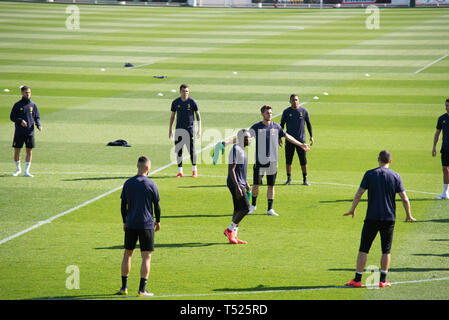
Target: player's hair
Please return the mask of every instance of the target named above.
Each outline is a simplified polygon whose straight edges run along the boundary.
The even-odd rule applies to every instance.
[[[449,98],[448,99],[447,97],[446,102],[449,102]]]
[[[294,97],[298,97],[298,95],[296,94],[291,94],[290,96],[290,100]]]
[[[183,83],[183,84],[180,85],[180,91],[186,88],[189,88],[188,84]]]
[[[386,164],[389,163],[392,157],[392,155],[390,151],[386,150],[382,150],[379,154],[379,161]]]
[[[272,108],[272,107],[268,105],[266,105],[262,106],[262,108],[260,109],[261,113],[263,113],[267,110],[273,109]]]
[[[29,89],[31,89],[27,86],[21,86],[21,92],[23,92]]]
[[[145,169],[146,166],[151,164],[151,162],[149,158],[145,156],[141,156],[141,158],[140,156],[137,163],[137,167],[142,170]]]

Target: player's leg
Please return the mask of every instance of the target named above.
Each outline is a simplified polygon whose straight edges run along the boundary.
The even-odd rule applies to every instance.
[[[242,188],[242,190],[243,196],[239,199],[237,199],[237,205],[233,219],[234,226],[233,231],[235,239],[236,240],[238,244],[247,244],[247,242],[239,239],[237,235],[238,233],[239,226],[244,217],[248,214],[250,205],[249,206],[249,201],[248,197],[245,192],[244,188]]]
[[[359,250],[357,258],[356,266],[356,270],[355,277],[349,282],[345,284],[346,286],[357,287],[361,287],[362,284],[361,281],[363,273],[371,246],[379,230],[378,221],[370,220],[365,220],[362,231]]]
[[[443,173],[443,182],[444,186],[443,187],[443,191],[442,196],[443,194],[445,199],[449,198],[449,164],[447,165],[442,167]],[[449,163],[449,160],[448,161]]]
[[[438,196],[434,199],[449,199],[449,151],[442,150],[441,155],[441,159],[443,175],[443,192]]]
[[[34,149],[26,147],[26,160],[24,176],[31,177],[33,177],[33,175],[31,175],[30,170],[32,158],[32,150]]]
[[[20,156],[21,148],[14,148],[14,159],[16,166],[16,170],[13,174],[13,176],[17,176],[22,172],[20,162]]]
[[[131,250],[125,249],[122,261],[121,270],[122,277],[128,277],[129,273],[130,273],[131,267],[132,258],[134,250]]]
[[[17,176],[22,172],[20,162],[20,153],[24,143],[24,137],[25,136],[21,135],[14,134],[13,143],[12,145],[14,149],[14,159],[16,166],[16,170],[13,174],[13,176]]]
[[[274,199],[275,195],[275,190],[274,188],[277,175],[277,164],[273,163],[270,164],[270,169],[269,173],[271,173],[272,174],[267,174],[267,200],[268,204],[267,215],[275,216],[279,215],[274,211],[273,206]]]
[[[36,146],[34,140],[34,136],[26,136],[24,140],[25,140],[26,153],[25,162],[25,172],[22,174],[26,177],[33,177],[33,176],[30,172],[31,162],[33,159],[33,148]]]
[[[120,295],[127,295],[128,291],[128,278],[131,268],[131,263],[133,254],[133,250],[131,250],[125,249],[124,252],[122,261],[121,266],[121,278],[122,284],[121,289],[115,294]]]
[[[176,176],[178,178],[183,177],[182,157],[184,144],[185,144],[183,132],[186,131],[181,129],[176,129],[175,132],[175,152],[177,156],[177,162],[178,172]]]
[[[148,280],[150,272],[151,256],[151,251],[141,251],[141,255],[142,259],[140,274],[141,275],[139,287],[139,296],[147,296],[148,292],[146,291],[146,287]]]
[[[257,199],[259,192],[259,185],[263,183],[262,182],[263,175],[261,175],[260,167],[256,162],[253,167],[253,180],[252,193],[251,206],[250,206],[248,214],[252,214],[256,209]]]
[[[148,280],[150,272],[151,254],[154,250],[154,229],[147,229],[145,230],[139,230],[139,240],[142,260],[140,272],[140,282],[139,287],[138,296],[153,296],[153,293],[146,292],[146,287]]]
[[[195,137],[193,131],[191,132],[189,132],[190,137],[189,138],[189,148],[190,158],[192,166],[192,177],[195,178],[197,177],[196,155],[195,148]]]
[[[286,185],[290,185],[291,183],[292,162],[293,161],[294,151],[295,150],[294,145],[287,141],[285,143],[285,153],[286,165],[287,181],[283,184]]]
[[[229,190],[231,194],[233,202],[233,208],[234,208],[232,220],[230,226],[223,231],[224,235],[228,238],[229,242],[233,244],[237,244],[233,231],[237,224],[239,223],[235,223],[235,218],[238,208],[238,202],[235,191],[231,188],[228,187]]]
[[[133,253],[137,242],[138,236],[135,230],[131,229],[125,229],[124,244],[124,248],[125,248],[121,265],[121,276],[122,286],[120,290],[115,294],[120,295],[126,295],[128,292],[127,287],[128,281],[128,277],[131,269],[131,265]]]
[[[301,167],[301,169],[303,177],[303,185],[307,185],[306,186],[310,185],[310,184],[307,179],[307,173],[308,175],[307,168],[307,164],[306,151],[299,147],[296,147],[296,149],[299,159]]]
[[[380,229],[381,242],[382,254],[380,264],[381,262],[381,270],[379,287],[387,287],[392,286],[386,279],[391,259],[391,255],[390,253],[392,244],[394,228],[395,224],[394,221],[382,221]]]

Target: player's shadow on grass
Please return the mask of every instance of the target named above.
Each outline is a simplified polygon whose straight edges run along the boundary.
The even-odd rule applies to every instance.
[[[449,223],[449,219],[433,219],[429,220],[418,220],[415,222],[414,223],[418,222],[422,223],[426,222],[443,223]],[[449,241],[449,240],[445,240],[448,241]]]
[[[126,176],[128,177],[88,177],[82,178],[66,179],[62,179],[62,181],[91,181],[110,180],[125,180],[130,178],[130,176]]]
[[[415,267],[405,267],[403,268],[390,268],[389,267],[388,272],[424,272],[443,271],[449,271],[449,268],[433,268],[421,267],[423,268],[418,267],[414,268]],[[344,271],[353,272],[356,270],[353,268],[330,268],[329,271]]]
[[[297,291],[314,289],[318,290],[319,289],[344,288],[347,288],[344,286],[337,286],[333,285],[323,286],[269,286],[259,285],[255,287],[245,288],[221,288],[213,289],[213,291],[218,292],[238,292],[240,293],[249,292],[253,293],[258,292],[262,293],[266,292],[279,291]]]
[[[178,188],[188,188],[186,189],[195,188],[225,188],[228,186],[226,185],[192,185],[190,186],[178,186]]]
[[[449,253],[443,254],[433,254],[427,253],[423,253],[421,254],[411,254],[414,256],[432,257],[449,257]]]
[[[110,180],[126,180],[132,177],[134,175],[132,174],[128,175],[130,176],[111,177],[86,177],[82,178],[66,179],[61,180],[63,181],[91,181]],[[150,179],[155,179],[153,180],[162,179],[166,179],[170,177],[166,176],[149,176]]]
[[[353,201],[352,197],[351,199],[346,199],[328,200],[321,200],[320,203],[334,203],[345,202],[352,203]],[[430,198],[409,198],[410,203],[411,202],[420,201],[435,201],[434,199]],[[367,201],[366,197],[365,199],[361,199],[360,202],[367,202]],[[401,199],[397,199],[394,201],[398,202],[401,202]]]
[[[194,242],[192,243],[176,243],[158,244],[154,244],[155,249],[156,248],[180,248],[193,247],[191,248],[205,247],[221,245],[230,245],[226,242],[216,243],[204,243]],[[121,245],[117,245],[113,246],[105,247],[99,247],[93,249],[97,250],[123,250],[125,246]],[[140,247],[138,243],[135,250],[140,250]]]

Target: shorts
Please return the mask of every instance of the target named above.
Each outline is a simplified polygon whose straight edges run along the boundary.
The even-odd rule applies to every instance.
[[[150,252],[154,251],[154,229],[130,229],[126,228],[125,231],[124,248],[128,250],[134,250],[136,246],[138,239],[139,241],[141,251],[150,251]]]
[[[277,173],[277,162],[271,162],[265,165],[264,165],[256,163],[253,167],[253,184],[256,185],[262,185],[262,180],[264,175],[267,174],[267,185],[270,186],[274,186],[275,184]]]
[[[306,152],[306,151],[302,149],[302,148],[291,143],[287,141],[285,143],[285,152],[286,164],[291,166],[294,155],[295,150],[295,148],[298,155],[301,167],[307,165]]]
[[[15,134],[13,140],[12,148],[22,148],[24,143],[25,143],[26,148],[35,148],[35,140],[34,135],[28,136],[29,135]]]
[[[449,150],[441,150],[441,158],[442,166],[449,166]]]
[[[381,239],[381,246],[383,254],[389,254],[390,252],[393,238],[393,234],[395,223],[395,221],[364,220],[364,225],[362,231],[361,239],[359,251],[363,252],[368,254],[372,244],[378,232],[380,233]]]
[[[232,196],[234,208],[234,212],[241,211],[245,211],[243,210],[249,211],[250,203],[249,205],[249,200],[246,192],[245,187],[240,186],[243,195],[241,198],[237,198],[236,191],[234,187],[232,187],[232,188],[228,186]]]

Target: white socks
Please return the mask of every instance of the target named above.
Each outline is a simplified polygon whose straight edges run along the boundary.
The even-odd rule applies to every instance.
[[[28,173],[29,175],[29,171],[31,164],[31,162],[26,162],[25,169],[25,173]]]
[[[21,161],[20,160],[18,161],[16,161],[16,169],[17,171],[21,171],[21,165],[20,167]]]
[[[228,230],[232,231],[235,237],[237,237],[238,227],[239,227],[237,223],[236,225],[233,221],[228,228]]]
[[[195,165],[192,166],[192,171],[197,171],[197,166]]]
[[[449,184],[444,184],[444,189],[443,194],[449,195]]]

